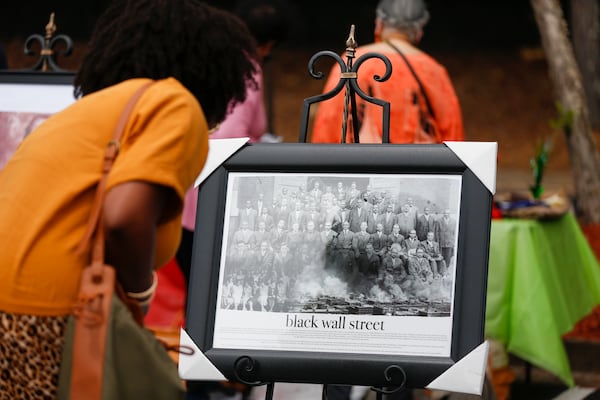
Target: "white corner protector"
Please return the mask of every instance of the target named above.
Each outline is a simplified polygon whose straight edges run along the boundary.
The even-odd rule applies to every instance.
[[[496,188],[497,149],[498,147],[497,142],[470,142],[466,141],[462,142],[445,141],[444,144],[450,148],[469,168],[489,190],[492,194],[495,194]]]
[[[488,340],[480,345],[435,379],[430,384],[425,387],[428,389],[439,390],[479,395],[482,394],[486,369],[489,346]]]
[[[208,359],[198,347],[182,327],[180,330],[180,346],[188,346],[194,350],[193,354],[189,355],[182,353],[179,354],[178,369],[180,378],[188,380],[197,380],[220,381],[228,380]]]
[[[230,139],[209,139],[209,150],[205,164],[200,174],[196,179],[194,186],[195,187],[199,186],[211,173],[236,152],[250,139],[248,138],[232,138]]]

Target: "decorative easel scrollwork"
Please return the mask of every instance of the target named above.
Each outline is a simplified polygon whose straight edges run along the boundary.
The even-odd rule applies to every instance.
[[[49,21],[46,27],[46,34],[44,38],[42,35],[36,34],[30,35],[26,40],[24,46],[24,51],[26,55],[32,56],[36,55],[32,48],[32,44],[37,41],[41,47],[40,52],[40,57],[35,65],[29,70],[46,72],[50,71],[57,72],[65,72],[65,70],[59,67],[55,60],[55,52],[54,47],[62,41],[65,45],[65,49],[58,53],[62,56],[68,56],[72,53],[73,45],[72,39],[66,35],[62,35],[53,36],[56,30],[56,26],[54,20],[54,13],[51,13]]]
[[[258,362],[252,358],[248,356],[240,356],[234,363],[234,371],[235,377],[238,381],[247,385],[254,386],[258,386],[266,383],[258,380],[253,380],[253,375],[258,371],[259,367]]]
[[[310,59],[308,65],[309,74],[316,79],[322,79],[324,75],[321,71],[315,71],[315,65],[318,59],[325,57],[331,57],[340,67],[340,80],[334,88],[327,92],[304,99],[303,104],[299,142],[306,143],[310,106],[314,103],[327,100],[337,95],[344,87],[346,88],[341,133],[341,143],[346,143],[346,139],[349,109],[352,116],[353,137],[355,143],[359,143],[359,126],[356,103],[356,94],[366,101],[381,106],[383,110],[382,124],[383,132],[382,143],[389,143],[389,116],[390,106],[389,102],[370,96],[360,88],[357,81],[358,75],[358,70],[363,63],[369,59],[376,58],[381,60],[385,65],[386,69],[383,76],[374,75],[373,79],[378,82],[385,82],[392,74],[392,64],[386,56],[378,53],[370,52],[364,54],[353,63],[355,56],[356,42],[354,38],[354,26],[352,24],[349,37],[346,42],[346,62],[337,54],[332,51],[321,51],[313,55]]]
[[[384,388],[380,388],[372,387],[371,390],[377,392],[377,400],[383,399],[383,395],[387,395],[392,394],[404,389],[406,386],[407,381],[407,377],[405,372],[403,368],[397,365],[389,365],[384,371],[384,376],[385,380],[390,383]]]
[[[258,386],[267,385],[265,396],[265,400],[272,400],[274,392],[274,382],[265,382],[258,380],[253,380],[253,375],[257,373],[259,369],[259,363],[250,356],[241,356],[234,361],[234,373],[236,380],[249,386]]]

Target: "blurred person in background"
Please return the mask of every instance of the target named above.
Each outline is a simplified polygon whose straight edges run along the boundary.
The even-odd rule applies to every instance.
[[[366,94],[390,102],[390,143],[439,143],[445,141],[464,140],[463,123],[458,99],[446,69],[435,59],[417,47],[423,36],[423,29],[430,17],[424,0],[381,0],[376,8],[375,29],[375,42],[356,48],[356,59],[368,52],[375,52],[386,56],[392,64],[392,75],[385,83],[372,80],[374,75],[384,76],[385,66],[380,59],[367,60],[358,70],[357,84]],[[344,106],[344,90],[331,99],[319,103],[314,123],[311,141],[315,143],[339,143],[341,139],[342,118]],[[356,95],[360,143],[382,143],[382,107],[367,102]],[[332,68],[324,88],[324,93],[333,89],[340,80],[340,69],[337,62]],[[353,141],[353,134],[346,135],[347,142]]]
[[[267,131],[267,118],[264,99],[264,80],[262,67],[269,58],[272,50],[286,36],[287,24],[283,2],[276,0],[240,0],[233,11],[245,24],[255,41],[255,47],[258,58],[255,64],[256,70],[252,80],[248,81],[245,101],[232,105],[231,112],[210,137],[212,139],[242,138],[247,137],[250,143],[263,142],[281,142],[282,138]],[[184,205],[183,216],[182,240],[176,256],[177,263],[184,275],[187,287],[189,280],[192,259],[193,237],[195,228],[198,193],[197,187],[187,191]],[[231,382],[188,382],[188,398],[196,400],[205,399],[231,399],[246,398],[250,392],[250,388],[242,384]],[[220,79],[217,74],[215,79]]]
[[[232,106],[231,112],[210,137],[212,139],[239,138],[248,137],[250,142],[277,142],[281,140],[266,132],[267,128],[267,119],[264,105],[263,92],[263,76],[261,64],[268,59],[274,46],[286,37],[287,21],[283,3],[277,0],[241,0],[234,11],[246,25],[255,39],[256,49],[258,56],[257,69],[253,77],[253,81],[248,82],[245,101]],[[177,261],[188,282],[191,264],[191,253],[193,242],[193,234],[195,227],[197,200],[198,193],[197,188],[192,188],[187,192],[183,212],[183,223],[182,242],[177,254]]]
[[[384,76],[385,66],[381,60],[374,59],[364,62],[358,70],[357,84],[367,95],[390,102],[390,143],[398,144],[415,143],[440,143],[444,141],[464,141],[464,130],[460,105],[450,78],[444,66],[418,47],[424,33],[424,27],[431,17],[423,0],[380,0],[375,11],[374,43],[356,48],[355,60],[366,53],[373,52],[385,55],[392,64],[392,75],[385,83],[372,80],[374,75]],[[341,137],[345,98],[343,90],[334,97],[318,104],[311,137],[312,143],[341,143]],[[382,107],[366,102],[357,95],[356,100],[360,143],[382,143]],[[346,400],[359,393],[364,395],[364,388],[358,387],[329,385],[329,400]],[[336,62],[329,73],[323,92],[331,91],[340,81],[340,68]],[[387,397],[391,399],[413,399],[413,391],[402,391]],[[351,113],[348,109],[348,127],[347,142],[353,142]]]

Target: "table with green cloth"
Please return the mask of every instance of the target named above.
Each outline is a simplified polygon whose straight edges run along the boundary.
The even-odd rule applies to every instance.
[[[489,267],[485,329],[486,337],[499,341],[505,346],[507,351],[534,365],[553,373],[571,387],[574,383],[566,351],[562,339],[563,335],[573,329],[574,325],[600,303],[600,267],[573,214],[569,212],[560,218],[551,220],[509,219],[492,220],[491,229]]]

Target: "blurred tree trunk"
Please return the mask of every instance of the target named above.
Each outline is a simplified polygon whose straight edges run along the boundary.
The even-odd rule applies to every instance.
[[[573,112],[573,122],[564,128],[575,186],[576,204],[579,220],[584,224],[595,224],[600,223],[600,207],[598,203],[600,199],[600,157],[592,134],[586,101],[580,73],[575,58],[573,48],[568,38],[568,31],[562,10],[558,0],[530,0],[541,37],[549,68],[550,77],[552,81],[557,99],[564,109]]]
[[[590,122],[593,129],[600,129],[600,5],[598,0],[570,0],[571,21],[571,35],[576,58],[582,77],[583,84],[587,100]]]

